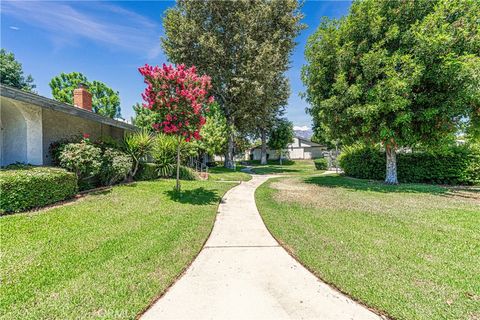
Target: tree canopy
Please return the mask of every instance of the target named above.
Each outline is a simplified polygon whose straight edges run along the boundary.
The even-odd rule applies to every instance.
[[[49,83],[54,99],[66,103],[73,104],[73,92],[75,88],[77,88],[80,83],[84,83],[89,87],[89,91],[92,95],[92,109],[95,113],[112,118],[116,118],[121,116],[120,111],[120,101],[119,92],[112,89],[102,82],[94,80],[93,82],[88,81],[86,76],[79,72],[73,72],[69,73],[63,73],[53,78]]]
[[[260,112],[269,105],[261,102],[265,95],[271,94],[273,76],[278,72],[283,72],[288,64],[288,56],[283,52],[290,52],[295,44],[293,40],[301,27],[299,22],[301,18],[297,0],[261,1],[216,1],[212,0],[202,1],[189,1],[179,0],[174,8],[167,10],[163,23],[166,35],[162,39],[162,46],[171,62],[197,66],[202,73],[206,73],[212,78],[213,92],[225,116],[229,128],[239,130],[253,127],[252,122],[256,121],[251,111],[253,106]],[[234,134],[232,129],[228,135],[225,166],[232,166],[234,141]]]
[[[25,76],[22,68],[22,64],[17,61],[13,53],[9,52],[2,48],[0,51],[0,83],[14,87],[25,91],[32,92],[36,86],[35,87],[34,81],[31,75]]]
[[[280,151],[280,156],[279,158],[281,163],[283,156],[283,149],[287,148],[288,144],[292,143],[294,139],[293,123],[285,119],[278,119],[273,127],[270,132],[268,143],[268,147],[271,149]]]
[[[323,19],[317,31],[309,38],[305,53],[307,64],[303,69],[302,78],[307,88],[305,96],[311,106],[308,110],[313,118],[315,130],[323,131],[323,136],[331,141],[338,138],[345,143],[360,141],[371,143],[382,143],[387,151],[387,168],[386,183],[397,183],[396,173],[395,150],[402,146],[410,146],[420,142],[424,144],[437,144],[452,136],[462,124],[467,123],[467,127],[472,128],[480,115],[480,30],[477,25],[480,14],[480,2],[473,0],[458,1],[424,0],[410,1],[366,0],[354,2],[347,17],[337,20]]]

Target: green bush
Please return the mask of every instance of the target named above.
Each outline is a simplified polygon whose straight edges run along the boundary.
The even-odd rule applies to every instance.
[[[397,169],[399,182],[449,184],[463,184],[467,185],[480,184],[480,148],[477,146],[455,146],[439,151],[418,152],[410,153],[401,153],[397,154]],[[352,147],[344,148],[340,157],[340,165],[347,176],[365,179],[383,180],[385,178],[386,162],[385,153],[379,149],[356,146]]]
[[[106,147],[102,154],[102,164],[99,173],[99,178],[102,185],[112,185],[119,182],[125,180],[127,176],[130,172],[132,168],[132,158],[127,154],[109,147]]]
[[[52,164],[55,166],[59,166],[60,164],[60,160],[59,158],[62,151],[65,146],[66,145],[72,143],[79,143],[82,141],[83,137],[80,135],[71,135],[73,136],[66,137],[56,141],[50,144],[49,149],[49,153],[51,157]]]
[[[183,180],[195,180],[197,179],[197,175],[195,171],[192,169],[188,167],[184,166],[180,166],[180,179]],[[175,175],[173,177],[175,178],[176,173],[175,171]]]
[[[176,159],[177,147],[178,141],[174,137],[161,134],[156,136],[152,146],[151,155],[154,161],[157,165],[158,175],[165,178],[173,176],[176,164]]]
[[[5,169],[0,170],[0,188],[1,192],[0,203],[0,213],[23,211],[32,208],[40,207],[70,198],[77,192],[77,178],[74,174],[60,168],[43,167],[23,166],[16,165],[10,166]]]
[[[60,153],[59,157],[60,163],[59,161],[60,166],[76,174],[79,180],[85,180],[93,177],[99,173],[102,163],[101,149],[91,144],[85,140],[79,143],[72,143],[65,145]]]
[[[317,158],[319,159],[315,159],[314,162],[316,170],[327,170],[328,168],[328,161],[324,158]]]
[[[159,178],[158,169],[156,164],[154,163],[141,163],[140,162],[138,171],[135,176],[135,180],[143,181],[146,180],[153,180]]]

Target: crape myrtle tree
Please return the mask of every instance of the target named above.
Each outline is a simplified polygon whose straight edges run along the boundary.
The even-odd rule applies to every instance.
[[[287,147],[289,143],[292,143],[294,138],[293,123],[285,119],[278,119],[275,125],[271,130],[268,143],[268,148],[279,151],[279,159],[280,165],[282,164],[283,152]]]
[[[199,76],[194,66],[187,68],[183,65],[173,66],[164,64],[162,67],[145,65],[138,70],[144,77],[144,81],[147,86],[142,96],[145,102],[143,106],[158,114],[158,121],[152,125],[155,130],[164,134],[176,136],[178,140],[177,149],[176,184],[176,190],[180,192],[179,172],[180,174],[180,147],[183,142],[189,142],[193,139],[197,140],[201,140],[200,131],[206,120],[205,116],[209,106],[214,102],[213,96],[209,96],[209,92],[211,88],[210,78],[205,75]]]
[[[360,141],[372,144],[382,143],[385,149],[387,162],[385,183],[397,184],[396,150],[419,143],[426,145],[437,145],[443,143],[446,137],[451,137],[465,121],[469,127],[474,126],[480,113],[480,30],[477,25],[480,14],[480,2],[475,0],[447,1],[420,0],[412,1],[365,0],[354,2],[347,16],[339,20],[324,19],[315,33],[309,38],[305,52],[307,63],[303,70],[302,78],[307,88],[306,97],[311,106],[309,111],[314,120],[315,129],[320,129],[327,139],[332,141],[338,138],[345,143]]]
[[[254,121],[250,116],[252,107],[264,108],[256,99],[256,90],[263,79],[257,76],[264,70],[273,70],[279,66],[277,55],[284,56],[283,51],[290,52],[294,45],[293,39],[299,33],[301,16],[296,0],[269,1],[265,0],[251,1],[244,0],[236,1],[189,1],[179,0],[174,8],[167,10],[163,22],[166,36],[162,38],[162,45],[170,61],[197,66],[200,71],[211,76],[213,93],[225,116],[229,130],[226,146],[225,167],[233,167],[234,130],[244,131],[242,127],[248,126],[243,122]],[[272,41],[265,41],[267,32],[271,33]],[[271,64],[265,59],[269,55]],[[283,64],[280,70],[285,70]]]
[[[33,92],[35,87],[34,81],[31,75],[25,76],[23,73],[22,64],[17,61],[13,53],[9,52],[2,48],[0,51],[0,83],[7,85],[29,92]]]
[[[84,83],[89,87],[88,91],[92,94],[92,111],[101,115],[113,118],[117,118],[121,116],[120,111],[120,101],[119,92],[112,89],[102,82],[93,80],[93,82],[88,81],[86,76],[79,72],[72,72],[70,73],[63,73],[51,79],[49,84],[52,91],[52,95],[55,100],[70,104],[73,104],[73,91],[77,88],[80,83]]]

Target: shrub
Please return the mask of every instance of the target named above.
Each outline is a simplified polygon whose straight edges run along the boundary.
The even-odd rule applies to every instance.
[[[319,159],[315,159],[314,162],[316,170],[327,170],[328,168],[328,161],[324,158],[317,158]]]
[[[195,180],[197,179],[197,175],[195,171],[192,169],[188,167],[184,166],[180,166],[180,179],[183,180]]]
[[[60,166],[69,170],[75,173],[79,180],[85,180],[93,177],[99,173],[102,164],[101,149],[89,143],[84,139],[81,143],[72,143],[65,145],[60,153],[59,159],[60,161]]]
[[[151,155],[157,167],[159,177],[172,177],[173,175],[176,164],[176,156],[177,150],[176,150],[178,142],[174,137],[162,134],[158,134],[153,143]]]
[[[32,208],[40,207],[70,198],[77,192],[77,178],[74,174],[60,168],[43,167],[23,166],[16,165],[10,166],[5,169],[0,170],[0,188],[1,192],[0,203],[0,213],[23,211]]]
[[[153,137],[152,134],[145,130],[141,130],[130,134],[125,135],[124,140],[124,148],[125,152],[129,154],[132,158],[133,162],[132,177],[136,175],[141,160],[147,156],[151,149],[153,141]]]
[[[108,147],[103,151],[102,158],[102,163],[99,174],[100,182],[104,185],[112,185],[119,182],[124,180],[130,172],[132,168],[132,160],[130,156],[120,151]]]
[[[398,178],[400,182],[412,182],[446,184],[464,184],[469,185],[476,184],[480,184],[480,148],[477,146],[456,146],[446,148],[440,151],[417,152],[411,153],[401,153],[397,154],[397,162]],[[340,157],[340,164],[346,175],[358,178],[366,179],[383,180],[385,176],[385,153],[379,149],[356,146],[354,147],[344,148]]]
[[[60,154],[65,146],[66,145],[72,143],[79,143],[83,140],[81,135],[71,135],[73,136],[63,138],[54,142],[50,144],[49,149],[49,153],[51,157],[52,163],[55,167],[60,165],[60,160],[59,158]]]
[[[153,180],[159,178],[158,169],[156,164],[154,163],[141,163],[140,162],[138,171],[134,178],[137,180]]]

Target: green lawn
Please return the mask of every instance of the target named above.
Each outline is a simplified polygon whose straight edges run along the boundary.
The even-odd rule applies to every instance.
[[[2,319],[132,319],[170,285],[201,249],[211,230],[221,196],[235,184],[206,181],[182,181],[183,192],[179,198],[173,191],[175,180],[161,180],[120,186],[88,196],[73,203],[33,213],[25,213],[0,217],[1,239],[0,286],[0,312]]]
[[[218,167],[213,167],[208,169],[209,176],[209,180],[218,181],[247,181],[251,179],[251,175],[247,173],[239,171],[245,167],[241,166],[237,166],[236,170],[226,168],[222,166],[216,166]]]
[[[371,182],[335,176],[302,177],[279,178],[268,181],[256,191],[257,206],[269,230],[302,262],[323,279],[364,303],[397,319],[480,319],[480,277],[478,272],[480,263],[480,190],[454,190],[441,187],[416,184],[405,184],[398,186],[386,186],[379,182]]]
[[[268,165],[261,165],[259,161],[250,161],[248,162],[252,167],[253,172],[260,174],[287,174],[292,175],[321,173],[316,170],[314,165],[313,160],[306,160],[284,161],[282,165],[280,165],[278,160],[274,161],[268,161]]]

